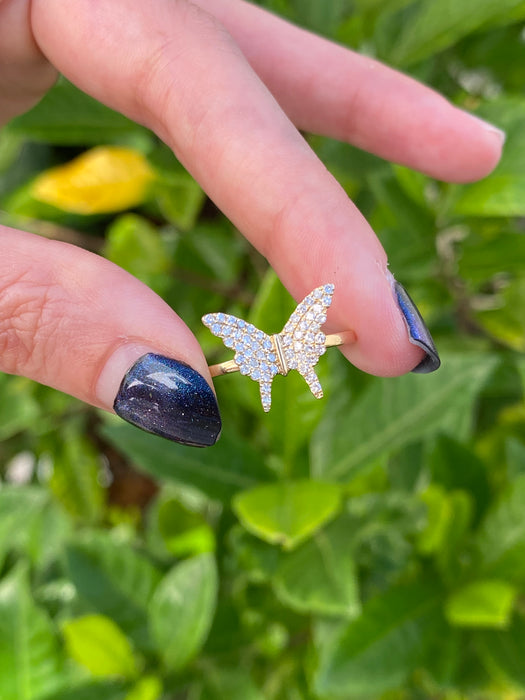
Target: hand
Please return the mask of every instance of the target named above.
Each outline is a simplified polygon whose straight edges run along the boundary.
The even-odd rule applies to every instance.
[[[315,36],[240,0],[155,0],[146,4],[132,0],[69,0],[0,0],[0,122],[30,108],[52,84],[58,71],[90,95],[158,133],[213,200],[269,261],[292,294],[298,299],[322,282],[334,282],[336,291],[327,326],[329,332],[354,329],[358,342],[342,349],[350,361],[367,372],[391,377],[411,370],[423,361],[423,369],[437,366],[437,357],[417,318],[407,334],[407,321],[415,312],[387,270],[386,255],[371,228],[299,134],[298,128],[335,137],[443,180],[465,182],[481,178],[493,169],[501,154],[503,135],[497,129],[458,109],[431,90],[381,64]],[[188,444],[213,444],[221,428],[206,361],[192,333],[165,303],[140,282],[107,261],[82,250],[2,227],[2,254],[0,260],[0,370],[27,376],[111,411],[118,391],[117,413],[145,428]],[[151,352],[187,363],[150,358],[136,366],[118,392],[124,375],[139,357]],[[152,375],[162,378],[151,387]]]

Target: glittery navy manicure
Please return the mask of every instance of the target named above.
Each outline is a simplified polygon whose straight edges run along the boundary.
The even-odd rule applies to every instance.
[[[415,373],[429,373],[438,369],[441,363],[438,353],[430,333],[420,313],[415,304],[403,286],[398,282],[394,282],[394,290],[398,304],[403,314],[407,328],[410,342],[422,348],[427,353],[424,359],[411,371]]]
[[[146,431],[185,445],[200,447],[213,445],[218,439],[221,429],[221,421],[216,399],[212,390],[204,378],[196,371],[184,363],[160,355],[149,353],[138,359],[126,374],[121,384],[113,406],[115,411],[121,418]]]

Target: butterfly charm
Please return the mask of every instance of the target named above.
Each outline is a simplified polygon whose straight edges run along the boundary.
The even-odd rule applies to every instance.
[[[334,284],[326,284],[315,289],[303,299],[292,314],[281,332],[271,336],[258,329],[254,325],[236,317],[225,313],[214,313],[205,315],[201,321],[214,335],[222,339],[225,346],[235,350],[234,360],[241,373],[259,382],[262,405],[265,412],[269,412],[271,405],[271,385],[276,374],[286,375],[291,368],[297,370],[304,378],[315,398],[322,398],[323,392],[319,380],[313,368],[326,349],[326,335],[320,330],[326,319],[326,311],[331,306]]]

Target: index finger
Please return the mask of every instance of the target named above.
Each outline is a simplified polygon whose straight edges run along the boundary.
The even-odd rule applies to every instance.
[[[466,182],[484,177],[494,168],[500,156],[504,134],[497,128],[456,107],[432,89],[368,56],[364,56],[293,25],[263,9],[242,0],[196,0],[198,4],[219,18],[233,35],[250,63],[297,127],[306,131],[323,134],[345,141],[382,157],[421,171],[438,179],[455,182]]]

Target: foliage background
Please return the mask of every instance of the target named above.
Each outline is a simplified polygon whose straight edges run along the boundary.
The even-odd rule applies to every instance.
[[[272,412],[262,414],[255,385],[236,375],[216,383],[224,421],[223,437],[214,449],[198,450],[172,445],[23,378],[0,375],[0,465],[0,697],[4,700],[179,700],[331,700],[337,698],[454,698],[520,697],[525,691],[525,118],[524,67],[525,3],[514,0],[268,0],[266,5],[302,25],[379,58],[432,85],[456,103],[507,129],[507,147],[498,169],[483,182],[465,186],[446,185],[322,137],[307,138],[354,199],[384,242],[397,277],[407,286],[430,325],[442,354],[443,366],[435,375],[380,379],[357,372],[332,351],[320,361],[327,398],[316,403],[299,377],[276,378]],[[247,317],[272,332],[281,328],[292,303],[272,273],[153,135],[61,82],[35,108],[0,131],[0,221],[53,238],[71,241],[109,257],[149,284],[169,302],[196,333],[211,361],[227,358],[222,347],[200,324],[201,314],[220,309]],[[74,172],[49,170],[97,146],[126,146],[126,151],[102,150],[112,167],[93,166],[100,185],[88,193],[74,186]],[[119,175],[123,157],[135,159],[127,181]],[[94,193],[107,203],[90,208]]]

